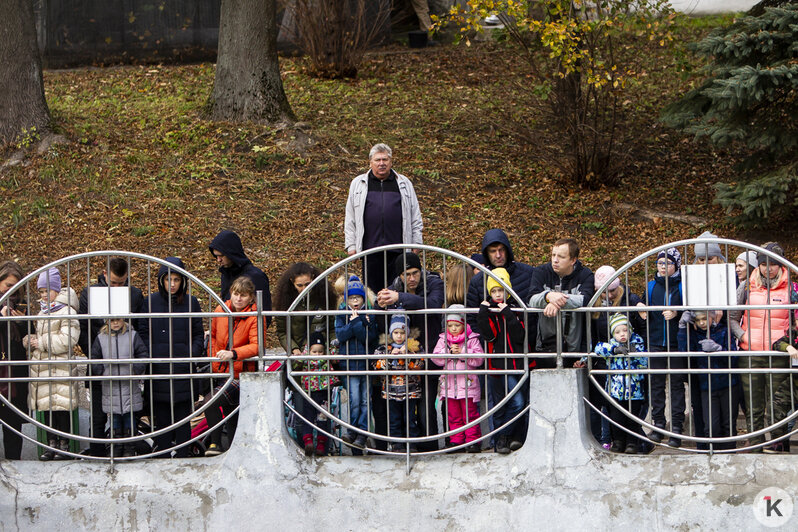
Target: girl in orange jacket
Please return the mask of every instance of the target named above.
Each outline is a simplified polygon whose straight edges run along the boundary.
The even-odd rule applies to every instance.
[[[229,317],[225,315],[212,319],[208,351],[208,356],[217,358],[220,362],[212,362],[213,373],[229,374],[230,369],[229,364],[233,365],[234,378],[225,390],[221,385],[216,387],[210,398],[215,402],[204,412],[209,427],[214,429],[211,433],[211,442],[206,451],[205,456],[216,456],[222,452],[221,440],[222,434],[220,425],[223,415],[227,415],[238,406],[240,398],[239,376],[241,372],[257,371],[258,340],[256,316],[238,317],[232,319],[232,342],[230,338],[231,326]],[[231,299],[224,304],[234,312],[248,312],[255,311],[255,285],[248,277],[242,276],[233,281],[230,289]],[[237,413],[228,422],[229,439],[232,440],[237,424]],[[219,305],[214,312],[223,313],[227,312]]]

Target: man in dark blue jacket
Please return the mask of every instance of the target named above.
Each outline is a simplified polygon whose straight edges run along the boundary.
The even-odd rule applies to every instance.
[[[390,286],[379,291],[377,295],[377,305],[382,308],[389,309],[399,308],[407,310],[436,309],[442,308],[444,303],[444,283],[438,274],[426,271],[416,253],[406,252],[396,258],[393,265],[393,270],[400,273]],[[431,375],[424,378],[422,396],[426,408],[420,407],[418,422],[423,434],[428,435],[437,433],[437,417],[435,402],[437,397],[438,375]],[[442,314],[410,314],[409,319],[410,328],[420,330],[420,337],[426,353],[431,353],[438,340],[442,327]],[[375,421],[377,421],[377,408],[384,408],[385,402],[380,396],[372,399]],[[418,448],[423,451],[437,450],[437,441],[421,443]],[[380,325],[384,325],[384,320],[380,320]]]
[[[407,310],[436,309],[443,308],[444,300],[444,282],[437,273],[429,272],[424,269],[418,256],[410,251],[395,258],[394,268],[399,274],[390,286],[379,291],[377,295],[377,303],[379,307],[387,309],[401,308]],[[437,341],[442,328],[442,314],[414,314],[409,316],[410,328],[416,328],[420,331],[426,353],[431,353]]]
[[[482,241],[482,253],[486,267],[491,270],[495,268],[505,268],[509,274],[512,288],[522,300],[519,305],[528,298],[528,293],[535,269],[533,266],[516,261],[509,239],[504,231],[500,229],[490,229],[485,234]],[[480,271],[471,279],[466,300],[466,307],[475,309],[479,308],[481,302],[488,299],[485,275]],[[476,313],[467,315],[467,320],[473,331],[479,332]],[[534,331],[534,322],[530,313],[528,324],[529,330]]]
[[[585,313],[561,312],[570,309],[582,307],[588,304],[594,293],[594,274],[578,260],[579,252],[579,245],[574,239],[564,238],[555,242],[551,254],[551,261],[535,269],[529,292],[529,307],[545,309],[542,315],[538,315],[536,342],[536,351],[552,353],[557,351],[557,319],[562,320],[562,332],[563,338],[562,352],[569,353],[586,352],[586,324],[590,317]],[[554,359],[545,360],[539,359],[538,366],[551,367],[555,365]],[[578,358],[567,358],[563,363],[570,367]]]
[[[246,255],[240,238],[235,232],[228,230],[223,230],[214,238],[209,246],[209,250],[217,262],[221,276],[221,286],[220,297],[225,301],[230,299],[230,286],[235,279],[241,276],[249,277],[255,285],[255,290],[262,292],[263,311],[268,311],[272,309],[271,297],[268,277],[262,270],[256,267]],[[272,318],[267,318],[267,327],[270,322]]]

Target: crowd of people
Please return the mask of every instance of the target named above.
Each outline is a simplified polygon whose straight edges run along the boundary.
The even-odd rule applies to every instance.
[[[563,353],[567,366],[593,368],[600,388],[590,388],[591,429],[597,440],[612,452],[648,452],[654,442],[680,447],[689,405],[696,437],[735,437],[739,410],[744,412],[752,446],[765,442],[764,428],[785,418],[793,408],[791,358],[798,365],[798,341],[794,311],[777,306],[798,303],[798,283],[791,282],[782,247],[772,242],[763,245],[766,254],[745,250],[734,262],[736,303],[760,308],[686,311],[681,252],[675,247],[661,250],[656,259],[656,273],[637,295],[609,264],[592,271],[579,260],[579,242],[565,237],[553,243],[549,262],[535,266],[518,261],[505,231],[490,228],[472,260],[482,268],[462,261],[446,268],[443,276],[430,270],[418,250],[382,250],[363,256],[361,276],[349,272],[330,283],[315,266],[298,261],[281,274],[274,290],[274,311],[300,310],[302,314],[275,317],[276,335],[294,373],[297,439],[308,456],[328,454],[333,427],[327,414],[344,388],[349,409],[339,439],[359,455],[369,449],[397,452],[437,450],[441,443],[454,450],[481,452],[485,446],[480,411],[492,410],[490,445],[503,455],[521,448],[527,435],[528,387],[518,385],[526,370],[555,367],[555,353]],[[207,457],[224,452],[223,427],[231,441],[235,431],[240,372],[256,371],[260,326],[268,329],[271,319],[233,315],[254,310],[259,291],[264,312],[273,309],[268,276],[250,261],[236,232],[222,230],[208,246],[220,269],[222,302],[206,333],[202,317],[179,315],[202,311],[179,258],[165,258],[148,296],[130,283],[129,260],[111,256],[96,283],[77,294],[55,267],[42,272],[37,279],[40,319],[30,320],[18,282],[26,276],[15,262],[0,263],[0,295],[12,291],[0,310],[3,316],[21,319],[0,321],[0,345],[4,359],[28,361],[28,365],[0,364],[0,406],[6,458],[20,459],[22,420],[8,405],[33,413],[50,428],[41,460],[63,460],[75,452],[73,413],[83,392],[74,346],[91,362],[86,365],[92,437],[134,436],[144,414],[150,419],[156,457],[188,456],[192,428],[185,420],[202,407],[210,430]],[[345,212],[345,249],[349,255],[393,243],[412,248],[423,243],[421,212],[411,181],[393,170],[391,148],[378,143],[369,154],[369,171],[352,180]],[[126,286],[132,319],[69,317],[90,314],[90,288]],[[728,263],[714,235],[705,232],[693,248],[695,264],[708,266]],[[195,357],[213,357],[210,371],[220,376],[206,390],[193,378]],[[789,452],[788,428],[785,424],[771,430],[767,452]],[[698,448],[734,449],[735,442],[698,442]],[[110,452],[104,442],[93,441],[87,452],[98,457]],[[117,456],[134,457],[136,446],[127,443],[114,449]],[[730,368],[770,368],[771,373],[743,373]],[[649,416],[654,430],[646,433],[638,420]],[[593,308],[585,309],[599,288],[602,292]],[[649,368],[671,370],[667,373],[635,372]],[[713,369],[712,373],[679,372],[688,369]],[[538,310],[517,313],[518,306]]]

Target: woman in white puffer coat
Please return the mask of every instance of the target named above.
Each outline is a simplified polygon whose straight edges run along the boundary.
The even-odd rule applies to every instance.
[[[78,313],[79,301],[77,294],[71,287],[61,287],[61,279],[59,271],[55,268],[51,268],[39,276],[37,284],[39,292],[41,309],[39,316],[60,316],[52,319],[39,319],[35,321],[35,334],[29,334],[22,341],[27,350],[30,361],[45,360],[67,360],[74,359],[73,348],[77,344],[80,332],[80,326],[77,319],[69,319],[68,315]],[[76,381],[33,381],[29,383],[29,393],[28,400],[30,410],[45,412],[45,423],[54,429],[64,432],[70,432],[71,413],[78,405],[80,382]],[[30,367],[30,377],[66,377],[78,375],[78,364],[38,364],[32,363]],[[48,443],[50,447],[65,451],[69,450],[69,440],[48,432]],[[41,460],[64,459],[68,457],[48,449],[40,456]]]

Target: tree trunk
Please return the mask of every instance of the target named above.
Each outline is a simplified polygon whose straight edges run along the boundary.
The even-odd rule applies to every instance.
[[[9,0],[3,3],[4,7],[0,23],[0,145],[16,141],[26,130],[29,135],[43,133],[49,130],[50,117],[44,93],[41,60],[38,48],[32,0]]]
[[[275,0],[222,0],[218,51],[214,87],[208,103],[208,112],[212,119],[240,122],[245,121],[272,123],[296,120],[283,90],[277,51],[277,29]]]

